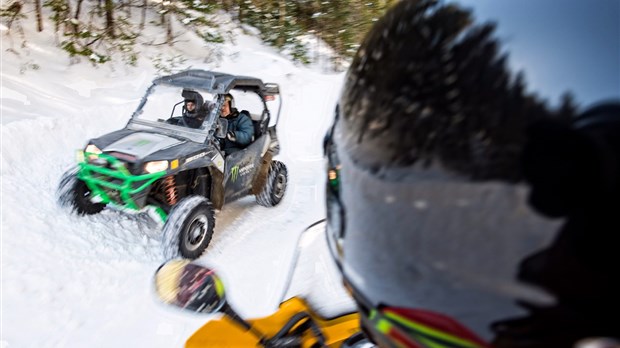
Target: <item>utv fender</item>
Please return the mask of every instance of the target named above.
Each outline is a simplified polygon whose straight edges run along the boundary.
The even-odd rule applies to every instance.
[[[214,167],[209,167],[209,170],[211,178],[211,186],[210,199],[214,209],[221,209],[224,203],[224,187],[223,183],[224,177],[223,173]]]
[[[192,182],[190,186],[191,187],[190,194],[194,194],[209,198],[211,194],[211,174],[207,168],[200,168],[195,170]]]
[[[266,184],[269,172],[269,169],[272,161],[273,154],[270,150],[263,156],[262,160],[261,165],[258,171],[256,172],[251,190],[251,194],[255,195],[261,192]]]

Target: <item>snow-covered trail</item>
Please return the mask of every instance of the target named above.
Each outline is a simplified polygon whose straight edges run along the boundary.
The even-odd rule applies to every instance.
[[[112,74],[104,69],[93,72],[86,66],[65,66],[49,52],[43,51],[50,61],[38,71],[20,75],[16,67],[7,62],[2,69],[1,175],[2,285],[2,344],[11,347],[165,347],[182,346],[186,338],[206,321],[206,317],[183,312],[158,303],[153,293],[152,275],[162,261],[158,227],[142,216],[127,215],[107,210],[96,216],[80,217],[58,207],[55,201],[55,191],[62,173],[74,163],[75,150],[83,147],[89,138],[123,127],[154,74],[152,68],[137,69]],[[280,83],[284,107],[278,128],[282,148],[280,158],[289,168],[289,187],[284,200],[275,209],[255,205],[253,197],[247,197],[224,207],[216,216],[216,230],[211,244],[200,261],[216,269],[226,284],[231,304],[243,315],[249,317],[269,314],[277,307],[299,233],[307,226],[324,216],[322,142],[323,136],[330,123],[342,75],[324,75],[293,65],[253,38],[241,36],[236,45],[231,47],[227,57],[216,70],[259,77],[266,81]],[[195,60],[193,68],[214,68]]]

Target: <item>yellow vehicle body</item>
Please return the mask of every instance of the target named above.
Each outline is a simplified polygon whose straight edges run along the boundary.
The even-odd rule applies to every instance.
[[[325,319],[313,312],[305,301],[300,298],[294,297],[280,304],[278,311],[269,316],[248,321],[256,331],[263,333],[267,339],[272,337],[295,315],[301,312],[307,312],[320,328],[325,338],[326,344],[330,347],[339,347],[347,338],[360,331],[358,313],[347,314],[333,319]],[[252,332],[247,330],[224,315],[221,319],[209,321],[192,335],[186,343],[185,348],[226,347],[260,347],[259,338]],[[309,329],[302,333],[302,347],[310,347],[317,342],[316,338]]]

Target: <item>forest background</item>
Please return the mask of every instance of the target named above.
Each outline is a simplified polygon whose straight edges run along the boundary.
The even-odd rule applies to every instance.
[[[94,66],[110,62],[136,66],[142,47],[164,45],[173,47],[182,41],[183,34],[191,31],[203,40],[201,49],[206,49],[205,62],[213,62],[221,58],[221,45],[236,40],[230,29],[230,23],[222,23],[221,11],[228,13],[230,20],[257,35],[265,42],[300,64],[307,64],[317,61],[310,52],[318,52],[311,46],[321,44],[326,45],[333,51],[328,69],[337,72],[345,70],[350,57],[355,53],[363,36],[371,26],[397,0],[347,0],[331,1],[309,0],[221,0],[217,1],[187,0],[3,0],[0,6],[0,16],[11,37],[11,46],[2,50],[19,55],[21,49],[27,48],[29,39],[27,33],[53,32],[55,43],[67,53],[73,64],[88,59]],[[156,55],[151,57],[153,64],[164,73],[171,73],[177,67],[185,67],[184,57],[180,54],[175,56]],[[22,70],[37,70],[38,63],[30,61],[23,64]],[[23,30],[27,26],[37,30]],[[158,34],[153,36],[154,28]]]

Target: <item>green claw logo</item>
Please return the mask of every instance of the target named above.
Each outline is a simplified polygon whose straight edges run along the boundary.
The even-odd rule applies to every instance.
[[[237,180],[239,173],[239,166],[237,165],[231,168],[231,178],[232,182],[235,182]]]

